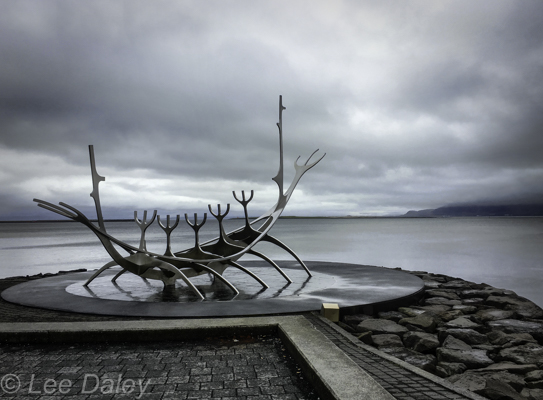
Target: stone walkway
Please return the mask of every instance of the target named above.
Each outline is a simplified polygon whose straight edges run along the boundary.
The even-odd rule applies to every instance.
[[[301,372],[290,358],[278,338],[268,337],[251,337],[202,342],[168,342],[137,344],[93,344],[0,346],[0,397],[5,398],[94,399],[126,398],[133,399],[227,399],[313,400],[318,398],[301,376]]]

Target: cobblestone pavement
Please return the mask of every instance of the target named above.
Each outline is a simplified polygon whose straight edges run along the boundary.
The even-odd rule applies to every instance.
[[[324,322],[314,315],[306,314],[306,318],[331,341],[337,346],[393,396],[400,400],[451,400],[470,399],[470,397],[464,396],[400,366],[386,359],[355,345]]]
[[[226,399],[313,400],[318,398],[301,376],[301,372],[287,354],[278,338],[262,336],[257,338],[252,337],[196,342],[166,342],[138,344],[93,344],[0,346],[0,397],[4,398],[93,399],[128,398],[133,399]]]

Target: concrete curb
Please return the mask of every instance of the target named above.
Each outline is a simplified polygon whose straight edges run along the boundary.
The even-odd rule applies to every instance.
[[[291,354],[302,368],[309,372],[308,378],[323,399],[356,399],[379,400],[391,400],[395,399],[388,392],[320,332],[315,329],[303,316],[295,321],[289,321],[279,325],[279,335]]]
[[[54,323],[0,323],[0,342],[8,344],[23,343],[48,343],[109,342],[183,340],[217,336],[231,336],[237,334],[275,334],[279,336],[290,353],[299,364],[321,398],[343,400],[361,398],[372,400],[393,400],[392,396],[321,333],[314,328],[303,316],[280,316],[276,317],[252,317],[216,319],[164,320]]]
[[[231,336],[238,334],[273,334],[277,332],[278,321],[271,318],[232,318],[228,319],[216,319],[158,320],[124,321],[74,322],[59,322],[53,323],[47,322],[25,323],[0,323],[0,343],[63,343],[86,342],[136,342],[190,340],[204,337]]]

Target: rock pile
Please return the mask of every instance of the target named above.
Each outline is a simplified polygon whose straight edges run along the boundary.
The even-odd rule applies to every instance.
[[[338,324],[356,336],[362,341],[376,347],[380,350],[490,399],[543,400],[543,310],[533,303],[509,290],[495,288],[486,284],[478,284],[447,276],[422,272],[411,272],[424,280],[426,290],[424,298],[414,305],[399,308],[395,311],[380,312],[376,316],[358,315],[348,315]]]

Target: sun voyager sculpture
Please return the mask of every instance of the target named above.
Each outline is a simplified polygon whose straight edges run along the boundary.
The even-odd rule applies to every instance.
[[[311,272],[297,254],[278,239],[270,235],[269,231],[277,221],[284,210],[297,184],[305,173],[323,159],[325,153],[316,161],[309,163],[311,159],[318,149],[313,152],[303,165],[298,164],[299,157],[294,163],[295,175],[288,189],[284,190],[283,175],[282,111],[286,109],[279,96],[279,121],[277,125],[279,132],[279,149],[280,157],[278,174],[272,178],[278,186],[279,193],[277,202],[267,212],[250,222],[247,208],[254,195],[253,189],[247,199],[243,190],[240,197],[233,192],[234,199],[240,203],[244,211],[245,225],[228,233],[224,231],[223,220],[231,210],[228,203],[225,211],[221,213],[221,206],[217,205],[216,213],[209,204],[209,212],[217,219],[219,228],[219,237],[200,244],[199,231],[207,219],[207,212],[199,223],[196,212],[192,223],[186,213],[185,221],[194,231],[195,242],[193,247],[176,252],[172,252],[170,238],[172,232],[181,220],[177,214],[174,224],[170,225],[170,215],[166,216],[165,225],[155,209],[152,216],[149,220],[145,210],[141,221],[137,216],[136,210],[133,217],[141,230],[141,238],[138,248],[126,243],[108,234],[102,214],[99,191],[99,183],[105,180],[96,170],[93,146],[89,146],[90,161],[93,189],[90,195],[94,199],[98,225],[92,222],[81,212],[74,207],[62,202],[57,205],[38,199],[34,199],[38,206],[85,225],[96,235],[112,259],[89,278],[83,285],[87,286],[99,275],[113,266],[120,266],[122,270],[112,278],[113,283],[124,273],[129,272],[143,278],[163,281],[165,290],[174,286],[177,280],[182,280],[198,298],[205,300],[202,292],[191,282],[191,278],[204,274],[210,274],[231,289],[235,297],[240,291],[222,275],[228,267],[236,268],[255,279],[265,289],[269,288],[267,284],[252,272],[236,261],[247,253],[267,261],[289,283],[293,282],[284,271],[270,258],[254,249],[255,245],[262,241],[271,243],[283,249],[293,256],[311,278]],[[145,231],[156,219],[166,235],[166,250],[164,254],[159,254],[146,250]],[[117,246],[129,254],[124,256],[118,252]]]

